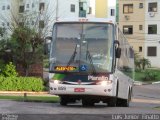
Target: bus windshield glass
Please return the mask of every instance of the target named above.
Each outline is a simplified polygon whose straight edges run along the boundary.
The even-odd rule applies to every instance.
[[[57,23],[54,25],[53,32],[53,40],[51,45],[50,60],[50,71],[57,72],[72,72],[91,73],[102,73],[111,72],[112,68],[113,56],[113,43],[114,39],[113,32],[113,24],[105,23],[82,23],[76,22],[78,23]]]

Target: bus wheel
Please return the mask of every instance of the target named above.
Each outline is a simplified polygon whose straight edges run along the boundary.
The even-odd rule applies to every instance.
[[[82,99],[82,105],[85,106],[94,106],[94,102],[93,102],[90,100]]]
[[[116,96],[108,101],[107,103],[109,107],[116,107],[117,105],[118,93],[119,88],[119,84],[117,82],[116,92]]]
[[[109,99],[111,100],[107,102],[108,106],[111,107],[116,107],[117,99],[117,97],[111,99]]]
[[[62,96],[60,96],[60,105],[65,106],[67,105],[67,101],[66,97]]]
[[[125,107],[129,107],[130,99],[131,101],[131,95],[129,90],[128,94],[128,98],[127,99],[123,99],[122,102],[122,106]]]

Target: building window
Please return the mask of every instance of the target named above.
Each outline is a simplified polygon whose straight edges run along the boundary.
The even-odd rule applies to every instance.
[[[28,21],[27,20],[26,25],[29,25],[31,23]]]
[[[139,30],[143,30],[143,25],[139,25]]]
[[[110,13],[111,11],[110,15],[112,16],[115,16],[115,9],[111,9]]]
[[[75,12],[75,5],[73,4],[71,4],[71,12]]]
[[[24,6],[20,6],[19,9],[19,13],[23,13],[24,11]]]
[[[139,52],[142,52],[142,46],[139,47]]]
[[[86,17],[86,10],[84,8],[84,2],[79,2],[79,17]]]
[[[24,22],[19,22],[19,26],[24,26]]]
[[[148,34],[157,34],[157,25],[148,25]]]
[[[5,10],[5,6],[2,6],[2,10]]]
[[[153,2],[155,3],[149,3],[148,6],[148,12],[157,12],[157,2]]]
[[[3,21],[2,24],[3,28],[5,25],[5,23]]]
[[[139,3],[139,8],[143,8],[143,3]]]
[[[39,11],[44,11],[45,7],[45,3],[40,3],[39,6]]]
[[[127,26],[123,26],[123,33],[126,34],[133,34],[133,26],[131,25]]]
[[[133,13],[133,4],[124,4],[123,7],[123,13]]]
[[[32,21],[31,25],[34,25],[34,21]]]
[[[28,5],[27,3],[26,8],[29,8],[29,4]]]
[[[8,5],[7,7],[8,11],[10,9],[10,5]]]
[[[39,28],[43,28],[42,29],[45,27],[44,22],[45,21],[41,20],[39,22]]]
[[[92,7],[89,7],[88,15],[89,14],[93,13],[92,12]]]
[[[151,56],[152,57],[153,56],[157,56],[157,47],[148,47],[147,50],[147,56]]]
[[[7,26],[11,25],[9,24],[11,23],[7,22]]]
[[[32,4],[32,8],[36,7],[35,6],[33,2]]]

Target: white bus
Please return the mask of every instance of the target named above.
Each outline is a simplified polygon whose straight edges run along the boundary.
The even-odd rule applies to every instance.
[[[59,96],[61,105],[66,105],[69,103],[81,100],[83,106],[92,106],[96,103],[101,101],[108,104],[108,106],[128,106],[131,99],[132,91],[132,87],[134,68],[134,62],[133,51],[131,47],[128,43],[123,35],[115,24],[111,20],[107,19],[100,19],[96,18],[92,19],[82,18],[78,18],[76,19],[70,19],[60,20],[56,22],[53,27],[53,32],[50,53],[50,65],[49,69],[50,89],[50,93]]]

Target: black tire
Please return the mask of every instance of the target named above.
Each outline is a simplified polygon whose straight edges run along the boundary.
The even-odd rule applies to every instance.
[[[129,107],[129,105],[131,98],[131,94],[129,89],[128,96],[128,98],[126,99],[122,99],[122,103],[121,101],[123,107]]]
[[[62,96],[60,96],[60,105],[65,106],[66,106],[68,102],[67,101],[66,97]]]
[[[111,100],[107,102],[108,106],[111,107],[116,107],[117,106],[118,94],[119,85],[117,81],[116,94],[116,96],[114,98],[110,99]]]
[[[122,99],[118,98],[117,99],[117,107],[122,107],[123,102]]]
[[[82,104],[84,107],[89,106],[94,106],[94,102],[90,101],[92,100],[82,99]]]
[[[110,99],[111,100],[107,103],[108,105],[108,107],[116,107],[117,105],[117,97]]]

